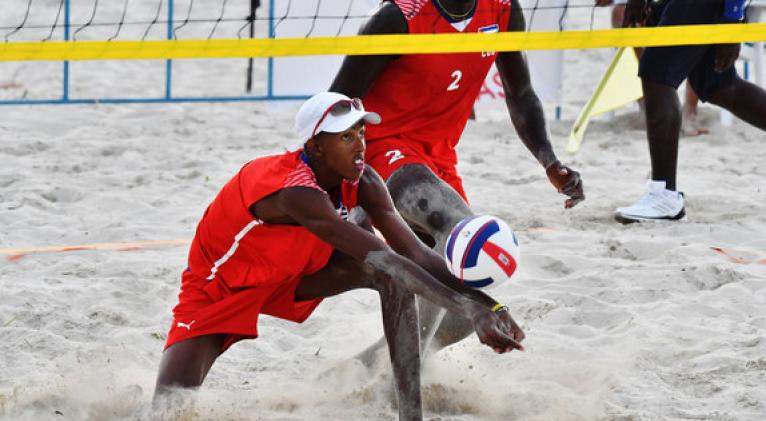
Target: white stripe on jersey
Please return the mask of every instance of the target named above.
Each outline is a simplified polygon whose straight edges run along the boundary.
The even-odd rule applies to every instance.
[[[211,273],[206,279],[210,281],[214,279],[216,274],[218,270],[236,251],[239,245],[239,241],[254,227],[263,223],[261,220],[253,220],[248,224],[234,237],[234,241],[230,248],[221,258],[216,261],[214,265],[211,269]]]

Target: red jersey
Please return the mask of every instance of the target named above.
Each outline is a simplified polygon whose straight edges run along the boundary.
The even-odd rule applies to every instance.
[[[249,162],[225,185],[207,209],[197,228],[188,258],[189,266],[183,274],[179,302],[173,310],[174,318],[165,347],[196,336],[212,334],[226,334],[221,352],[241,339],[258,336],[257,323],[260,313],[298,322],[306,320],[322,299],[295,302],[294,293],[302,277],[318,271],[326,265],[334,249],[303,226],[268,224],[254,218],[248,209],[259,200],[284,188],[300,186],[321,190],[302,150],[280,155],[263,157]],[[341,217],[347,217],[349,210],[356,206],[358,184],[344,181],[341,187],[341,198],[336,206]]]
[[[261,199],[284,188],[302,186],[321,190],[302,150],[280,155],[263,157],[249,162],[225,185],[207,209],[197,228],[189,255],[189,270],[195,275],[210,281],[218,280],[230,288],[277,284],[315,272],[325,266],[333,250],[332,246],[320,239],[303,226],[265,224],[253,217],[250,207]],[[344,181],[341,188],[341,201],[335,205],[341,217],[347,216],[350,209],[356,206],[358,184]]]
[[[415,144],[439,166],[452,168],[457,162],[455,147],[463,131],[484,81],[497,55],[492,52],[478,53],[437,54],[416,54],[404,55],[389,63],[364,98],[365,107],[380,114],[383,122],[378,125],[369,125],[366,130],[367,142],[371,144],[380,139],[399,137]],[[435,4],[435,0],[393,0],[405,16],[410,34],[461,33],[448,21],[448,17]],[[498,32],[507,30],[511,12],[511,0],[478,0],[471,20],[461,32]]]

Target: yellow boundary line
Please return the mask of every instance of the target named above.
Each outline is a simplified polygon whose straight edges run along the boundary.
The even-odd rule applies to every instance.
[[[16,42],[0,43],[0,61],[164,59],[218,58],[270,57],[283,56],[403,54],[564,49],[578,49],[639,46],[665,46],[766,41],[766,24],[720,24],[646,28],[636,28],[583,31],[446,34],[353,36],[335,37],[221,40],[178,40],[136,41]]]

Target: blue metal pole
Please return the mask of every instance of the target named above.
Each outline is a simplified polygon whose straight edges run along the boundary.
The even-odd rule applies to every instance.
[[[172,60],[168,59],[166,62],[166,83],[165,98],[170,99],[172,96]],[[174,0],[169,0],[168,5],[167,40],[173,40],[173,29],[174,7]]]
[[[12,100],[0,100],[0,106],[37,105],[84,105],[107,104],[127,104],[150,103],[208,103],[231,102],[252,102],[269,100],[290,101],[306,100],[309,97],[298,95],[285,95],[283,96],[232,96],[210,97],[180,97],[166,98],[162,97],[152,98],[78,98],[65,101],[61,99],[34,99]]]
[[[69,101],[69,61],[64,61],[63,72],[63,90],[62,101]],[[69,42],[70,36],[70,0],[65,0],[65,6],[64,29],[64,40]]]
[[[268,57],[267,76],[267,98],[273,98],[273,74],[274,62],[273,57]],[[269,38],[275,38],[275,28],[274,24],[275,14],[275,0],[269,0]]]

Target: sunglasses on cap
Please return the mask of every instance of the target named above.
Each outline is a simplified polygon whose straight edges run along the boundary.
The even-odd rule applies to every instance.
[[[364,111],[362,101],[358,98],[353,98],[351,99],[344,99],[336,102],[326,109],[316,124],[312,133],[312,137],[314,137],[319,127],[329,114],[330,115],[337,117],[345,115],[351,112],[352,108],[358,111]]]

